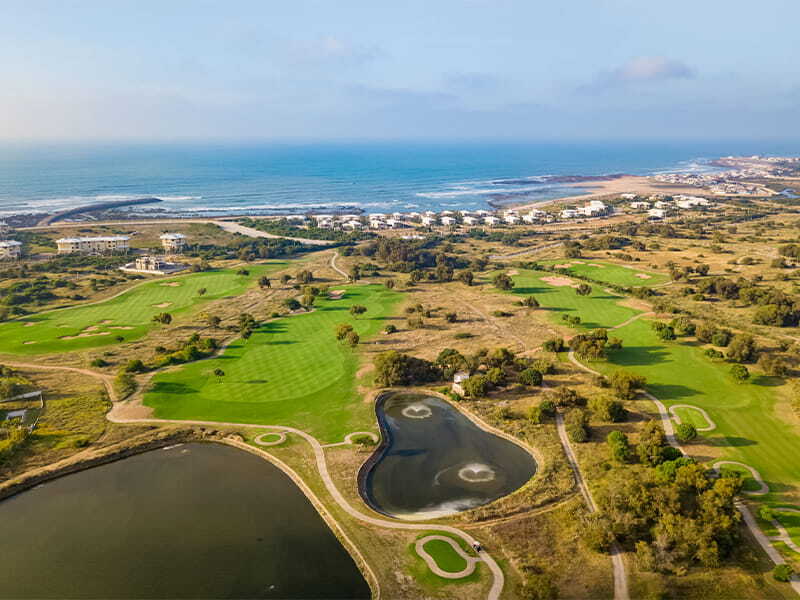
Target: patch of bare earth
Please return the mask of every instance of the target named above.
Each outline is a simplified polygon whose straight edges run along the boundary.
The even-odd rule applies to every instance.
[[[546,277],[542,277],[540,280],[550,285],[557,287],[562,287],[567,286],[577,288],[579,284],[576,283],[572,280],[570,278],[557,276],[550,276]]]

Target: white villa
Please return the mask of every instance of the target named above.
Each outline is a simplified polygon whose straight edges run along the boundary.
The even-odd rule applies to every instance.
[[[130,238],[126,236],[105,236],[101,237],[85,237],[63,238],[56,240],[58,250],[58,254],[70,254],[75,253],[90,254],[94,254],[116,252],[127,252],[129,249],[129,242]]]
[[[14,240],[8,240],[4,241],[0,241],[0,260],[16,260],[20,258],[21,253],[22,243]]]
[[[169,253],[180,253],[184,248],[186,241],[186,236],[179,233],[165,233],[160,236],[161,243],[165,251]]]
[[[454,217],[450,216],[444,216],[440,218],[442,225],[447,226],[451,226],[456,224],[456,220]]]
[[[662,219],[666,217],[667,211],[662,208],[653,208],[648,210],[648,217],[654,219]]]
[[[493,226],[498,224],[499,223],[499,219],[497,217],[493,216],[486,216],[483,218],[483,222],[488,225]]]
[[[646,201],[634,201],[636,202],[631,202],[629,205],[631,209],[639,210],[642,209],[646,210],[650,208],[650,203]]]
[[[477,224],[481,221],[478,217],[470,216],[464,216],[463,219],[463,223],[467,225],[473,225]]]
[[[504,220],[507,224],[512,225],[519,223],[520,219],[520,217],[516,214],[511,213],[513,214],[507,214],[504,216]]]
[[[452,387],[452,391],[462,396],[466,394],[465,393],[461,383],[469,378],[469,373],[465,371],[457,371],[454,375]]]
[[[435,213],[433,217],[428,215],[422,217],[421,222],[423,226],[430,226],[436,224],[436,220]]]

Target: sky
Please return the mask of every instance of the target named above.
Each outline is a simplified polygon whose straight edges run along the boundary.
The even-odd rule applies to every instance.
[[[664,0],[572,0],[560,3],[529,0],[280,0],[134,0],[3,0],[0,40],[0,140],[439,140],[482,139],[507,140],[800,139],[800,48],[796,23],[800,22],[800,3],[796,0]]]

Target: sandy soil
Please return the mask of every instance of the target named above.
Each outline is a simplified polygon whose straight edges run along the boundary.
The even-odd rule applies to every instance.
[[[547,277],[542,277],[540,280],[550,285],[558,287],[568,286],[577,288],[579,284],[576,283],[572,280],[566,277],[551,276]]]
[[[566,187],[571,187],[589,189],[589,193],[560,198],[545,202],[540,202],[522,205],[517,208],[533,208],[540,207],[545,204],[550,204],[559,202],[580,201],[606,196],[625,193],[634,193],[642,195],[661,194],[700,193],[702,189],[691,186],[685,186],[670,184],[664,184],[654,181],[647,177],[627,175],[614,180],[570,184]]]
[[[177,287],[181,286],[181,283],[179,282],[164,282],[160,284],[161,286],[172,287]]]

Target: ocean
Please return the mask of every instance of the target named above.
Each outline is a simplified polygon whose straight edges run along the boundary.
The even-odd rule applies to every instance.
[[[714,170],[707,162],[720,156],[747,154],[787,155],[800,153],[800,145],[786,142],[642,143],[424,143],[376,142],[370,143],[263,144],[7,144],[0,146],[0,215],[54,211],[100,201],[130,199],[153,196],[164,202],[135,208],[137,212],[159,211],[166,215],[271,214],[357,210],[367,213],[486,208],[490,203],[545,201],[581,191],[550,180],[553,176],[584,176],[620,173],[645,175],[662,172]]]

